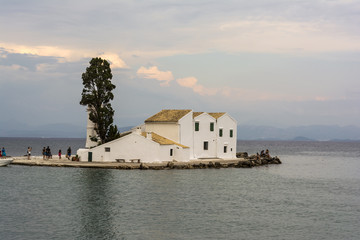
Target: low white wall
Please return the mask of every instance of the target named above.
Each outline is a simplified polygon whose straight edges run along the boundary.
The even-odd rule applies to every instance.
[[[151,140],[134,133],[121,138],[94,148],[88,149],[79,149],[76,154],[80,157],[80,161],[88,161],[88,153],[92,151],[92,162],[115,162],[118,160],[122,160],[126,162],[130,162],[131,160],[136,161],[140,158],[140,162],[157,162],[177,160],[178,161],[189,161],[189,153],[188,149],[183,149],[175,145],[161,145]],[[170,149],[173,149],[173,156],[170,156]],[[106,148],[110,148],[110,152],[105,151]]]

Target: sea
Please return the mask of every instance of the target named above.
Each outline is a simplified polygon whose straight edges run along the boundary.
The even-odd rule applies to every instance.
[[[240,168],[177,170],[124,170],[46,167],[33,167],[12,165],[0,168],[0,239],[173,239],[270,239],[274,240],[287,239],[310,239],[343,240],[360,239],[360,142],[245,141],[238,141],[238,151],[253,154],[269,148],[271,156],[278,156],[283,164],[257,167],[248,169]],[[31,146],[34,154],[41,155],[41,149],[45,146],[50,146],[56,153],[60,148],[64,151],[70,146],[74,151],[85,144],[85,139],[0,138],[0,146],[6,148],[8,155],[17,156],[26,154],[27,147]]]

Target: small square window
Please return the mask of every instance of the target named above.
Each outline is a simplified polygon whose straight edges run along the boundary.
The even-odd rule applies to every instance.
[[[204,141],[204,146],[203,144],[204,150],[208,150],[208,142],[206,141]]]
[[[110,147],[105,147],[105,152],[110,152]]]
[[[199,122],[195,122],[195,131],[199,131]]]

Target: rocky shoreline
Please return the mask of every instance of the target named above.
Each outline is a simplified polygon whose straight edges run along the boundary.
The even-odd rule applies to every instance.
[[[205,169],[209,168],[209,169],[213,168],[217,169],[224,168],[250,168],[254,167],[267,165],[272,164],[282,164],[281,160],[277,157],[262,157],[258,158],[254,155],[256,157],[250,156],[251,157],[245,157],[241,159],[239,157],[239,161],[231,160],[225,161],[227,160],[217,161],[200,162],[192,163],[182,163],[180,164],[172,162],[168,162],[165,166],[152,166],[145,163],[140,163],[139,169],[144,170],[154,170],[177,169]]]
[[[249,168],[273,164],[281,164],[279,157],[265,157],[267,156],[260,157],[255,155],[249,156],[245,153],[237,153],[237,159],[228,160],[218,159],[212,159],[195,161],[185,162],[176,162],[154,163],[125,163],[83,162],[70,161],[66,159],[58,160],[44,160],[41,158],[35,158],[28,160],[25,158],[14,158],[14,161],[10,164],[15,165],[39,166],[50,167],[66,167],[89,168],[98,168],[111,169],[130,170],[134,169],[145,170],[160,170],[183,169],[209,169],[232,168]]]

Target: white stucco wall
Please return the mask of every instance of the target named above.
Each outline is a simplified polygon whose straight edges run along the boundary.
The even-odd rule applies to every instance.
[[[194,132],[193,125],[193,113],[192,111],[179,120],[180,139],[178,143],[191,148],[193,147],[193,130]]]
[[[195,159],[198,158],[215,158],[216,156],[217,149],[216,144],[217,146],[216,139],[216,121],[213,117],[206,113],[204,113],[194,118],[193,124],[194,131],[193,129],[194,138],[193,136],[194,141],[193,148],[193,156]],[[195,123],[199,121],[199,131],[195,131]],[[204,141],[208,141],[208,150],[204,150]],[[214,131],[210,131],[210,123],[213,122],[214,124]]]
[[[97,136],[97,134],[95,130],[95,124],[91,121],[89,117],[90,113],[90,109],[87,109],[87,127],[86,138],[86,142],[85,147],[88,148],[93,147],[97,145],[97,142],[92,141],[90,138],[90,136]]]
[[[88,150],[88,152],[92,152],[92,162],[114,162],[118,159],[124,159],[127,163],[132,159],[140,159],[141,162],[156,162],[160,161],[160,144],[156,143],[151,140],[145,138],[135,133],[133,133],[113,141]],[[79,156],[80,156],[80,161],[88,161],[88,153],[81,152]],[[105,152],[105,148],[109,147],[111,152]]]
[[[158,134],[159,135],[179,143],[179,124],[177,123],[170,123],[152,122],[148,122],[150,123],[145,123],[145,132],[154,132]]]
[[[217,135],[217,154],[219,158],[228,159],[232,159],[236,158],[236,154],[237,132],[237,122],[227,114],[224,114],[224,115],[217,119],[216,133]],[[223,135],[221,138],[219,135],[219,129],[222,128],[223,130]],[[230,129],[234,130],[233,131],[233,137],[230,137]],[[227,151],[225,154],[224,151],[224,146],[227,146]]]
[[[182,148],[178,146],[175,145],[174,148],[174,154],[175,152],[174,158],[176,161],[180,161],[185,162],[190,161],[190,148]]]
[[[189,161],[189,149],[184,149],[176,145],[161,145],[153,141],[135,133],[133,133],[113,141],[94,148],[88,149],[80,149],[76,152],[80,158],[80,161],[88,161],[88,152],[92,152],[92,162],[116,162],[116,159],[121,159],[126,161],[124,162],[130,162],[131,160],[135,160],[140,159],[140,162],[155,162],[170,161],[174,160],[179,161]],[[173,149],[173,156],[170,156],[170,149]],[[110,152],[106,152],[104,148],[110,148]]]

